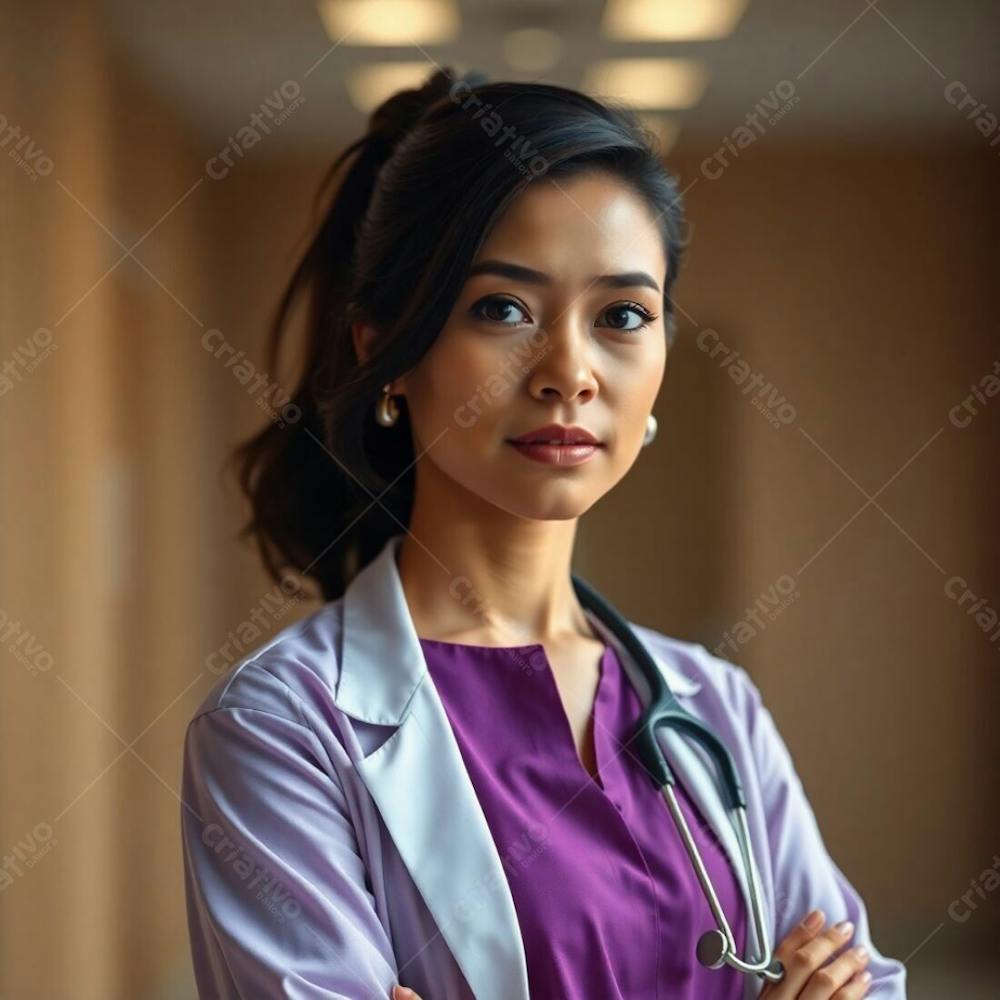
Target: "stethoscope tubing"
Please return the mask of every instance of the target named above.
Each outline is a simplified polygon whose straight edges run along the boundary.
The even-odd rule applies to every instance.
[[[644,645],[624,618],[603,596],[576,575],[572,575],[573,586],[583,606],[595,612],[638,664],[649,688],[649,700],[632,738],[645,771],[663,796],[716,923],[716,929],[703,934],[697,945],[698,962],[714,969],[726,964],[746,974],[756,974],[770,982],[780,982],[784,975],[783,965],[772,953],[763,910],[763,895],[749,831],[743,788],[731,754],[719,738],[706,724],[689,713],[679,704],[666,679]],[[752,916],[762,957],[755,963],[739,957],[734,936],[708,872],[674,792],[675,776],[664,756],[656,734],[660,727],[673,727],[694,739],[707,751],[714,763],[723,803],[735,819],[735,827],[750,897]]]

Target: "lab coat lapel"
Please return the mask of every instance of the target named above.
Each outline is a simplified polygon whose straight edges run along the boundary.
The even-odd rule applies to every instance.
[[[515,909],[499,856],[433,685],[428,680],[418,687],[403,724],[383,747],[358,763],[358,768],[404,861],[477,1000],[528,1000],[527,974]],[[411,955],[397,955],[402,970]]]
[[[354,578],[344,597],[344,631],[337,705],[350,716],[372,722],[399,725],[386,742],[356,765],[407,868],[477,1000],[529,1000],[526,961],[515,908],[499,855],[439,696],[428,673],[398,575],[395,556],[401,534],[388,541],[381,553]],[[397,955],[402,970],[412,955]]]

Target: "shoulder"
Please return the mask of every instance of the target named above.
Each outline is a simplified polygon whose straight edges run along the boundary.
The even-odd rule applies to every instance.
[[[751,768],[760,784],[789,780],[794,771],[789,752],[762,697],[760,690],[744,667],[711,651],[702,644],[671,637],[653,629],[630,623],[636,633],[662,662],[669,683],[672,670],[695,682],[698,688],[687,696],[677,691],[681,705],[712,727],[744,768]]]
[[[342,598],[324,604],[318,609],[284,628],[220,674],[207,669],[212,685],[190,718],[189,722],[215,710],[238,709],[261,711],[305,724],[305,718],[318,701],[332,700],[338,676],[338,645],[341,623]]]
[[[750,725],[761,706],[760,692],[744,667],[711,651],[702,643],[673,637],[648,626],[629,621],[630,625],[664,667],[669,682],[675,674],[691,682],[688,703],[705,714],[714,716],[723,713],[735,716],[746,725]]]

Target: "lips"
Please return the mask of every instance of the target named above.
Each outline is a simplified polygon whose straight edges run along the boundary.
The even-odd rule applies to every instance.
[[[528,432],[518,437],[508,439],[515,444],[546,444],[562,446],[583,445],[600,446],[601,442],[583,427],[552,424]]]
[[[525,458],[553,469],[568,472],[572,469],[585,465],[604,445],[582,427],[551,424],[526,433],[516,438],[508,439],[508,443]]]

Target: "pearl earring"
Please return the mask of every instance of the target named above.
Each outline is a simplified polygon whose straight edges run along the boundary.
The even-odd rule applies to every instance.
[[[642,444],[645,446],[651,443],[655,437],[657,432],[657,422],[656,417],[652,414],[648,414],[646,429]]]
[[[396,422],[399,415],[399,410],[398,406],[390,393],[390,384],[386,384],[383,388],[383,392],[376,404],[376,419],[379,425],[385,427],[392,427]]]

